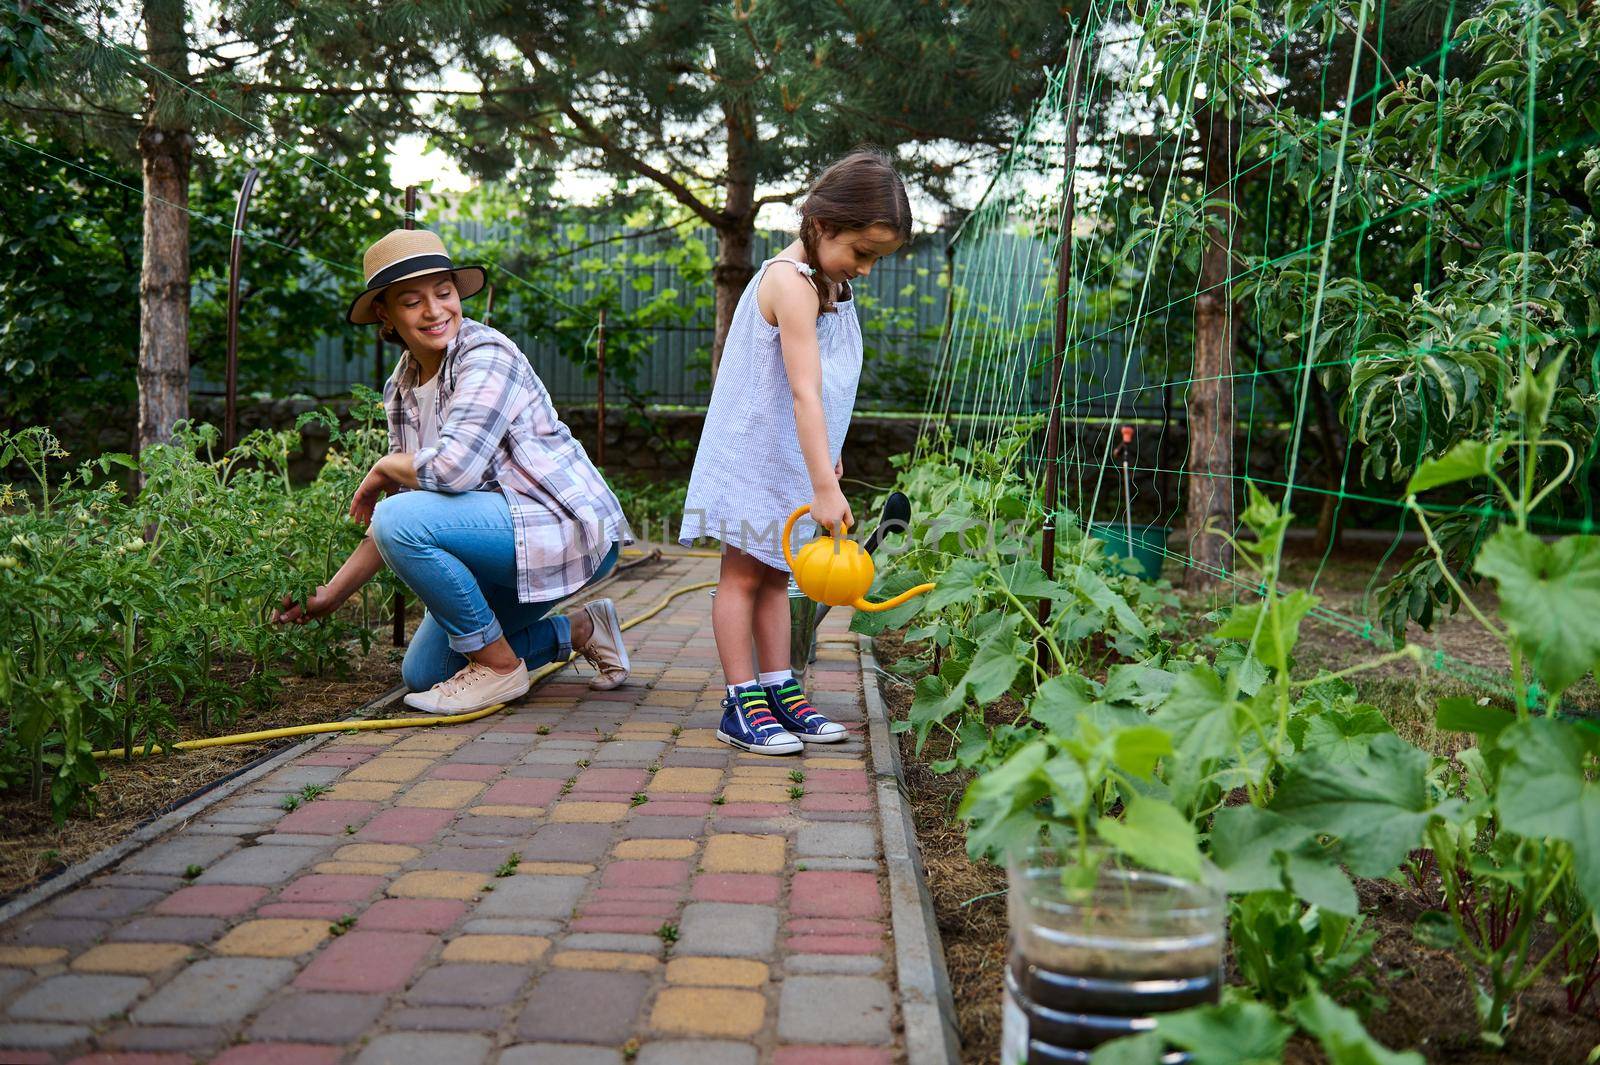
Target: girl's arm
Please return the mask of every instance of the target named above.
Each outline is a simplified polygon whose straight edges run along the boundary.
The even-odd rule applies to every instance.
[[[772,308],[780,330],[780,345],[792,394],[797,435],[813,488],[811,516],[816,523],[832,532],[842,523],[846,529],[855,524],[830,460],[826,424],[821,397],[821,364],[816,331],[817,297],[815,288],[803,276],[786,272],[768,273],[773,280]]]
[[[293,596],[285,596],[279,611],[274,614],[273,621],[282,624],[300,624],[332,614],[385,565],[372,538],[368,535],[358,546],[326,585],[319,586],[303,605],[294,601]]]

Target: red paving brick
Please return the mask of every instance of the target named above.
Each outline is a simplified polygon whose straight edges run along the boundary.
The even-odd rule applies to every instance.
[[[309,990],[364,992],[393,992],[405,987],[418,964],[440,942],[436,936],[396,932],[352,931],[337,939],[314,958],[293,982],[296,987]]]
[[[265,887],[234,885],[195,885],[180,889],[156,905],[153,912],[164,915],[185,916],[233,916],[247,912],[268,893]]]

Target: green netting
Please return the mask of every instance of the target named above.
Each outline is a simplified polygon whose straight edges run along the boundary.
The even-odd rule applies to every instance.
[[[1582,405],[1569,434],[1586,458],[1572,489],[1549,498],[1528,524],[1548,534],[1593,531],[1591,490],[1600,328],[1592,318],[1531,313],[1550,293],[1551,234],[1536,215],[1577,157],[1600,142],[1600,123],[1541,138],[1544,108],[1578,106],[1575,98],[1551,101],[1542,61],[1589,17],[1575,4],[1334,0],[1241,6],[1214,0],[1104,0],[1081,12],[1078,48],[1058,71],[954,240],[946,349],[927,403],[944,429],[919,440],[917,458],[951,440],[978,455],[1024,425],[1033,436],[1015,460],[1035,486],[1031,502],[1037,526],[1110,522],[1172,529],[1165,557],[1234,598],[1258,594],[1253,582],[1201,551],[1186,510],[1200,492],[1224,492],[1236,516],[1248,481],[1302,516],[1296,538],[1324,529],[1379,530],[1388,541],[1357,612],[1318,606],[1315,619],[1385,648],[1393,638],[1367,614],[1381,596],[1379,574],[1399,551],[1411,552],[1405,484],[1411,470],[1447,444],[1498,424],[1512,378],[1563,351],[1594,371],[1574,384]],[[1445,493],[1419,502],[1428,515],[1496,522],[1512,517],[1485,497]],[[1510,692],[1505,675],[1436,653],[1430,667],[1491,691]],[[1210,433],[1190,416],[1207,395],[1232,412],[1233,432]],[[1464,248],[1462,232],[1487,211],[1504,215],[1496,240]],[[1451,368],[1472,364],[1470,409],[1448,402]],[[1463,270],[1490,262],[1475,308],[1461,304]],[[1508,132],[1501,158],[1478,166],[1486,125]],[[1225,469],[1206,468],[1194,455],[1219,439],[1233,441]],[[1394,114],[1405,106],[1420,147],[1397,151]],[[1197,367],[1199,343],[1222,336],[1221,367]],[[1336,555],[1327,536],[1306,584],[1314,591]],[[1504,326],[1490,337],[1462,326],[1476,313]],[[1220,334],[1204,316],[1220,303],[1228,323]],[[1055,440],[1036,429],[1051,412],[1060,416]],[[1060,485],[1055,513],[1047,513],[1046,484]],[[1136,438],[1124,454],[1117,447],[1124,425]]]

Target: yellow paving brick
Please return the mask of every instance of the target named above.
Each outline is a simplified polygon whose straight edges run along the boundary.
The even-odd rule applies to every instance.
[[[792,769],[787,765],[774,766],[770,765],[751,766],[737,765],[731,770],[732,782],[739,783],[787,783]]]
[[[397,801],[397,806],[442,809],[457,809],[464,806],[483,790],[484,783],[473,781],[438,779],[421,781],[411,786]]]
[[[388,886],[385,894],[399,898],[427,898],[470,899],[477,896],[490,876],[485,873],[439,870],[418,870],[404,874]]]
[[[419,856],[420,850],[410,846],[398,844],[383,844],[362,843],[345,845],[335,852],[334,858],[343,861],[399,864]]]
[[[693,682],[706,680],[710,675],[711,670],[707,669],[680,667],[672,667],[663,671],[660,679],[667,681],[682,681]]]
[[[845,769],[861,769],[866,767],[863,760],[858,758],[817,757],[802,759],[803,768],[822,770]]]
[[[696,842],[691,839],[632,839],[620,842],[613,852],[616,857],[622,859],[678,859],[690,857],[696,849]]]
[[[627,812],[630,807],[627,803],[591,801],[565,801],[552,808],[550,816],[550,822],[581,822],[598,823],[619,821]]]
[[[689,707],[694,704],[696,696],[691,692],[663,691],[652,691],[646,698],[646,704],[680,709]]]
[[[666,970],[667,983],[679,985],[760,988],[768,981],[769,967],[760,962],[734,958],[706,957],[682,957],[669,960]]]
[[[436,732],[427,732],[412,735],[396,744],[394,748],[395,753],[412,752],[451,752],[468,741],[467,736]]]
[[[166,969],[186,959],[193,949],[185,944],[165,943],[130,943],[109,943],[96,946],[73,960],[70,967],[76,971],[102,973],[152,974]]]
[[[288,919],[271,918],[248,921],[236,927],[210,948],[216,954],[262,957],[293,957],[313,949],[330,935],[328,920]]]
[[[727,802],[783,803],[789,801],[788,789],[784,786],[774,784],[730,783],[722,793]]]
[[[394,756],[385,754],[355,767],[345,778],[349,780],[364,781],[402,782],[414,779],[434,764],[431,760]]]
[[[509,964],[528,964],[538,961],[550,947],[550,940],[544,937],[511,935],[462,935],[446,944],[441,956],[443,961]]]
[[[68,953],[65,949],[49,947],[0,945],[0,966],[35,967],[52,964],[60,961],[66,957]]]
[[[592,950],[569,950],[555,955],[550,963],[557,968],[621,971],[651,971],[659,965],[659,959],[645,954]]]
[[[595,868],[592,864],[551,861],[523,861],[517,867],[516,872],[523,874],[568,875],[584,876],[594,872]]]
[[[385,863],[365,862],[327,861],[314,866],[317,873],[335,875],[368,875],[387,876],[398,871],[399,866]]]
[[[695,987],[668,987],[660,992],[651,1015],[651,1026],[657,1030],[679,1034],[727,1038],[751,1037],[760,1031],[764,1021],[765,999],[761,993],[753,991]]]
[[[726,873],[779,873],[784,869],[785,839],[780,835],[750,835],[727,833],[709,837],[701,864],[707,872]]]
[[[532,819],[542,817],[546,811],[544,807],[537,807],[495,804],[489,804],[470,807],[467,812],[474,815],[483,816],[498,816],[527,818]]]
[[[722,779],[722,770],[710,768],[666,767],[655,773],[647,788],[649,793],[688,793],[709,795],[715,792]]]
[[[686,729],[677,739],[677,747],[696,749],[701,748],[723,748],[727,745],[716,739],[714,729]]]
[[[363,801],[383,801],[392,797],[400,788],[400,783],[395,782],[346,780],[338,783],[326,794],[328,798]]]
[[[378,730],[366,730],[342,737],[337,746],[388,746],[397,742],[401,737],[394,732]]]

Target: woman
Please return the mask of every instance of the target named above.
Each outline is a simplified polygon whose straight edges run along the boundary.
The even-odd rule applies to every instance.
[[[389,428],[389,454],[375,464],[355,493],[349,513],[370,532],[332,579],[301,606],[286,599],[276,621],[297,624],[329,615],[387,563],[428,608],[401,665],[409,706],[429,713],[462,714],[519,698],[529,689],[528,671],[578,651],[596,667],[592,688],[612,689],[628,676],[629,662],[614,604],[602,598],[569,615],[549,615],[550,607],[611,571],[622,545],[633,541],[619,503],[581,446],[558,418],[547,392],[516,345],[497,331],[463,316],[460,302],[483,290],[487,277],[481,266],[454,267],[438,235],[422,230],[395,230],[378,241],[364,255],[366,287],[347,312],[352,324],[377,324],[383,337],[406,348],[383,393]]]

